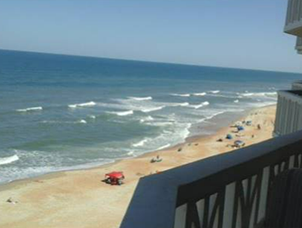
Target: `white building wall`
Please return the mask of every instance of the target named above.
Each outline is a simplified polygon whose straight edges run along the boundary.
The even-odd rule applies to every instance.
[[[274,136],[278,136],[292,133],[299,130],[302,130],[302,96],[296,95],[292,93],[285,91],[279,91],[278,94],[278,99],[276,115],[275,123]]]

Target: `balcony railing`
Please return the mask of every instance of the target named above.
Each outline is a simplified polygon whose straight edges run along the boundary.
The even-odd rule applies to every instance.
[[[302,0],[289,0],[288,3],[288,7],[286,20],[285,29],[284,29],[286,33],[292,34],[298,36],[302,36]]]
[[[298,90],[282,91],[278,91],[278,99],[276,115],[274,134],[276,136],[278,136],[291,133],[302,129],[302,82],[296,82],[292,84],[293,88]]]
[[[209,158],[140,179],[120,228],[188,228],[215,227],[219,228],[240,227],[247,228],[260,226],[265,218],[267,202],[271,184],[277,174],[289,168],[302,166],[302,131],[274,138],[264,142],[228,153]]]
[[[297,38],[296,49],[299,54],[302,54],[302,38],[300,37]]]
[[[292,83],[292,90],[302,90],[302,80],[298,80],[300,81],[296,81]]]

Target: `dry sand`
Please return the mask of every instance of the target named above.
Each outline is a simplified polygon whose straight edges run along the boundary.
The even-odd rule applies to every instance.
[[[245,131],[236,137],[236,133],[231,133],[235,136],[233,140],[228,140],[224,139],[226,134],[235,130],[235,128],[228,127],[220,130],[214,135],[207,137],[197,137],[190,139],[185,143],[172,148],[146,154],[137,158],[122,160],[115,163],[87,170],[82,170],[56,173],[45,175],[35,178],[14,182],[0,186],[0,227],[29,228],[37,228],[41,227],[46,228],[97,228],[118,228],[126,210],[138,181],[140,177],[159,171],[163,171],[177,166],[222,153],[229,152],[235,149],[229,146],[237,139],[243,140],[246,144],[246,146],[266,140],[272,137],[273,126],[275,115],[275,106],[271,106],[251,111],[246,117],[240,120],[252,120],[252,126],[245,127]],[[104,174],[113,171],[123,171],[126,177],[124,186],[110,186],[101,181],[104,177]],[[154,156],[159,155],[164,161],[156,163],[149,163]],[[6,201],[10,198],[18,203],[10,203]],[[217,142],[218,138],[223,138],[223,142]],[[256,127],[259,123],[261,127],[261,131]]]

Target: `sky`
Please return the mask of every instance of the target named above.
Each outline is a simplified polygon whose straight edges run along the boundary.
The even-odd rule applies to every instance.
[[[298,55],[295,50],[295,37],[283,33],[287,4],[287,0],[126,0],[0,0],[0,49],[31,51],[112,58],[201,65],[295,72],[302,72],[302,55]]]

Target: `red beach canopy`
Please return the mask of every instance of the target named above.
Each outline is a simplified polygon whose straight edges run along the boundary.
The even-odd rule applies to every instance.
[[[107,173],[106,176],[109,176],[111,178],[115,178],[119,179],[120,178],[124,178],[123,172],[119,172],[113,171],[115,172]]]

